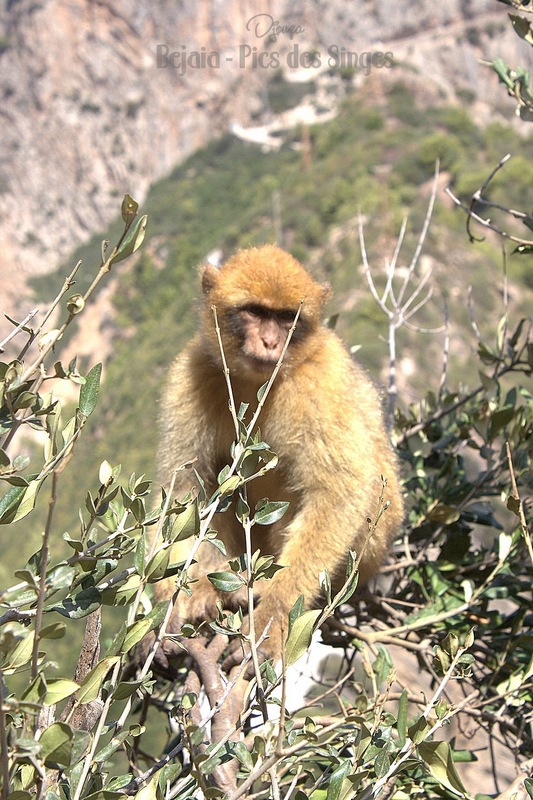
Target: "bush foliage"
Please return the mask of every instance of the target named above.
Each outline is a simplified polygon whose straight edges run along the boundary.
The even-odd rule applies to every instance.
[[[48,507],[41,546],[16,573],[16,583],[3,592],[0,634],[0,729],[2,797],[12,800],[112,800],[126,795],[144,799],[206,796],[311,797],[317,800],[471,796],[475,789],[456,765],[476,760],[476,731],[486,733],[496,793],[501,783],[498,760],[507,755],[519,770],[533,760],[533,616],[531,604],[533,553],[528,523],[533,445],[533,403],[525,382],[533,370],[533,345],[529,320],[511,323],[506,312],[492,340],[479,339],[471,386],[451,390],[446,385],[396,412],[394,435],[402,461],[409,515],[375,594],[356,595],[356,620],[342,604],[356,583],[352,558],[344,594],[332,598],[328,574],[320,576],[324,599],[321,611],[304,612],[300,603],[292,611],[283,668],[268,663],[255,670],[256,691],[240,715],[229,715],[232,684],[221,681],[217,664],[227,637],[241,636],[239,615],[219,614],[204,643],[189,625],[181,676],[177,682],[154,681],[150,657],[140,671],[132,673],[128,654],[149,630],[164,636],[169,604],[150,605],[150,584],[172,574],[183,591],[195,547],[210,531],[211,516],[238,493],[238,513],[246,531],[283,512],[277,503],[253,510],[244,502],[243,483],[277,458],[258,437],[255,422],[240,425],[241,439],[213,497],[175,499],[154,487],[148,477],[124,474],[110,452],[95,475],[77,467],[76,477],[86,498],[77,523],[60,538],[55,515],[64,475],[77,463],[70,459],[99,400],[100,365],[80,375],[74,362],[64,366],[54,351],[71,322],[80,318],[96,287],[116,262],[131,254],[143,240],[146,218],[136,219],[137,205],[127,196],[123,205],[124,234],[109,255],[104,248],[101,265],[87,292],[68,297],[73,275],[66,280],[54,305],[63,307],[64,323],[55,330],[23,324],[14,332],[24,340],[20,357],[1,366],[0,477],[5,487],[0,503],[0,522],[17,537],[34,509],[37,494],[46,495]],[[287,711],[285,669],[306,651],[314,630],[321,625],[324,639],[339,648],[342,666],[327,688],[294,713]],[[213,578],[228,590],[271,577],[275,569],[271,558],[249,552],[228,572]],[[59,379],[80,385],[77,408],[67,422],[60,405],[43,390]],[[88,622],[71,671],[56,649],[82,618]],[[17,454],[17,444],[26,428],[40,430],[45,449],[30,462]],[[189,539],[194,546],[186,562],[169,563],[170,544]],[[470,747],[458,744],[450,731],[455,721],[474,732]],[[397,650],[412,658],[407,678],[394,671]],[[37,338],[39,355],[27,365],[27,344]],[[376,518],[368,522],[370,532],[384,510],[383,498],[376,498]],[[148,546],[147,529],[157,527],[155,546]],[[323,200],[335,204],[336,189]],[[482,786],[478,799],[491,793]]]

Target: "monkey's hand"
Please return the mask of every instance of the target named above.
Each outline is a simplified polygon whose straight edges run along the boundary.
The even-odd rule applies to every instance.
[[[216,604],[217,596],[214,588],[206,578],[195,584],[197,588],[193,596],[189,596],[183,593],[175,604],[167,626],[166,633],[172,636],[164,636],[162,640],[157,646],[152,663],[154,672],[167,679],[175,679],[177,675],[177,669],[185,654],[185,648],[180,645],[176,637],[181,631],[182,625],[188,622],[194,625],[200,622],[214,618],[216,611]],[[133,667],[142,668],[151,652],[156,646],[156,636],[155,632],[150,632],[141,641],[134,650],[132,657]]]
[[[164,639],[157,647],[152,663],[153,671],[160,676],[169,680],[174,680],[177,676],[177,671],[179,664],[183,659],[186,654],[183,648],[180,647],[177,642],[170,639]],[[135,648],[131,657],[132,665],[137,670],[142,668],[146,662],[147,658],[154,648],[156,643],[156,636],[154,632],[149,632]]]
[[[261,600],[259,605],[254,611],[254,641],[253,645],[256,649],[260,663],[269,659],[277,659],[281,656],[282,640],[282,626],[280,622],[282,612],[278,612],[278,617],[270,604],[265,603],[263,609]],[[236,636],[230,644],[228,653],[223,662],[223,668],[227,673],[234,667],[241,664],[243,659],[250,656],[252,648],[250,641],[244,641]],[[247,616],[243,621],[242,633],[249,637],[250,633],[249,620]],[[245,675],[249,678],[253,673],[253,667],[251,657]]]
[[[191,585],[192,594],[188,595],[184,593],[180,593],[177,604],[181,621],[186,621],[194,624],[203,621],[210,621],[216,618],[217,612],[217,602],[220,598],[218,592],[206,577],[202,577],[196,582]]]

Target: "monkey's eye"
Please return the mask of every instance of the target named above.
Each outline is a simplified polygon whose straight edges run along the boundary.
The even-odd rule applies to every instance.
[[[292,324],[295,318],[296,312],[290,309],[273,309],[257,304],[249,304],[241,308],[241,312],[248,314],[262,320],[274,318],[279,324]]]
[[[265,307],[261,306],[257,304],[249,304],[241,308],[241,312],[243,312],[247,314],[258,318],[263,319],[270,317],[271,313],[269,309]]]
[[[280,310],[275,312],[276,316],[280,322],[285,323],[292,323],[296,315],[296,312],[290,309],[285,310]]]

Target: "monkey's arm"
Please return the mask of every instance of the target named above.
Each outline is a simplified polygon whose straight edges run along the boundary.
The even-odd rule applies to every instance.
[[[287,614],[299,595],[303,594],[308,608],[318,599],[320,571],[327,570],[334,585],[340,586],[344,579],[348,549],[364,552],[360,567],[360,580],[365,581],[378,570],[402,518],[402,504],[398,483],[396,461],[382,424],[379,399],[371,383],[362,372],[354,368],[348,357],[334,341],[335,352],[325,347],[323,362],[303,369],[287,388],[291,395],[279,393],[270,412],[277,425],[276,432],[265,429],[265,439],[270,434],[295,495],[293,516],[281,535],[282,546],[277,561],[286,567],[259,588],[260,600],[256,612],[256,629],[259,635],[272,616],[269,642],[264,649],[268,656],[279,655],[281,644],[281,625],[286,626]],[[383,499],[391,501],[389,507],[370,536],[371,522],[377,518],[383,488],[382,475],[388,480]],[[276,412],[276,402],[281,409],[291,407],[293,416]],[[283,430],[283,418],[288,419],[293,429]],[[302,418],[298,421],[295,408],[301,409]],[[322,379],[317,386],[317,374]]]
[[[183,464],[194,460],[194,467],[205,483],[207,492],[211,492],[216,484],[216,454],[220,448],[221,431],[217,428],[216,420],[225,418],[227,407],[223,407],[225,386],[223,376],[212,370],[206,370],[199,340],[197,336],[170,367],[160,406],[159,419],[160,438],[158,454],[158,479],[167,491],[173,479],[173,496],[180,501],[189,493],[197,493],[200,487],[193,468],[180,469]],[[207,572],[223,568],[224,559],[214,546],[207,543],[201,545],[195,560],[199,560],[204,568],[201,574],[190,573],[195,579],[193,596],[189,597],[184,591],[180,592],[169,627],[170,632],[176,632],[185,620],[195,620],[215,615],[216,592],[205,576]],[[170,600],[176,590],[175,578],[159,580],[153,587],[153,601]],[[173,545],[170,560],[178,562],[187,558],[192,540]],[[169,642],[165,642],[157,657],[163,664],[167,655],[175,655],[176,648]],[[222,404],[220,410],[215,409],[218,402]],[[213,386],[213,379],[219,385]]]

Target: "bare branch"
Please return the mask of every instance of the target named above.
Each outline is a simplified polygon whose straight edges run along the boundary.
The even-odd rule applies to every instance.
[[[38,309],[34,309],[28,313],[24,319],[19,323],[16,326],[0,343],[0,353],[4,351],[5,346],[22,331],[38,312]]]
[[[367,255],[364,237],[364,230],[362,217],[360,213],[358,217],[359,227],[359,234],[364,273],[373,297],[378,305],[387,316],[390,316],[390,312],[383,300],[380,298],[373,280]]]
[[[423,225],[413,257],[398,296],[399,305],[403,302],[403,298],[417,266],[429,229],[434,207],[438,187],[439,169],[439,163],[437,159],[435,167],[434,179],[431,193]]]

